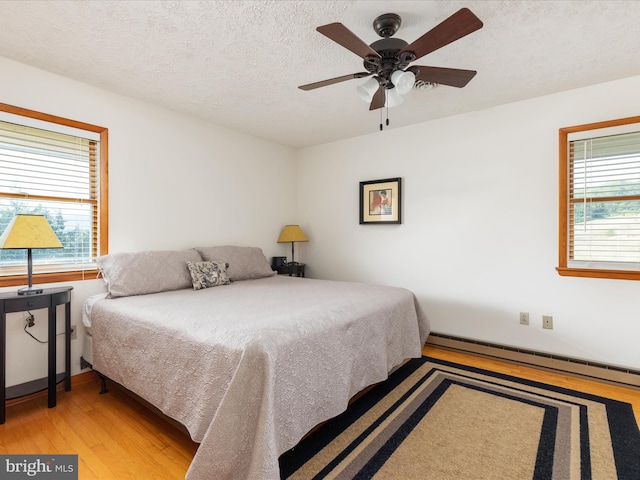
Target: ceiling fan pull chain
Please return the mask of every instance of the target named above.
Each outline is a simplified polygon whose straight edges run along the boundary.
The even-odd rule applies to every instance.
[[[380,123],[379,127],[381,132],[384,128],[383,121],[383,110],[386,110],[386,119],[384,123],[388,126],[390,125],[388,113],[389,109],[388,105],[383,109],[384,108],[379,109],[380,111]]]

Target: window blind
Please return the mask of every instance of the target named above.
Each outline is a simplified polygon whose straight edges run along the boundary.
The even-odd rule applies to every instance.
[[[568,218],[569,226],[568,258],[571,266],[640,270],[640,132],[636,132],[570,140],[568,144],[569,213]]]
[[[44,214],[65,248],[56,250],[34,250],[34,271],[62,271],[89,268],[96,255],[98,244],[98,162],[99,142],[94,139],[7,122],[0,121],[0,233],[4,230],[15,214],[22,213]],[[22,273],[26,260],[26,250],[0,250],[0,275],[13,275]]]

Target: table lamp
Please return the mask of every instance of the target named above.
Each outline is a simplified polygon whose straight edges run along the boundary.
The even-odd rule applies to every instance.
[[[299,225],[286,225],[283,229],[278,239],[277,243],[284,243],[291,242],[292,255],[291,258],[291,265],[295,265],[294,254],[294,242],[308,242],[308,239],[304,233]]]
[[[63,248],[62,244],[43,215],[18,214],[11,221],[0,238],[0,249],[27,249],[28,263],[28,287],[17,290],[19,295],[29,295],[42,293],[44,289],[32,286],[32,249]]]

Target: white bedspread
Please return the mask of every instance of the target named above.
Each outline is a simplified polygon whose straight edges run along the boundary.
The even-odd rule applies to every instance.
[[[191,480],[256,479],[275,480],[279,478],[278,456],[294,446],[314,426],[343,412],[352,396],[366,386],[386,379],[390,370],[408,357],[419,357],[428,333],[428,323],[412,292],[402,288],[277,276],[196,291],[184,290],[95,301],[91,311],[95,369],[139,395],[187,427],[193,440],[200,444],[186,477]]]

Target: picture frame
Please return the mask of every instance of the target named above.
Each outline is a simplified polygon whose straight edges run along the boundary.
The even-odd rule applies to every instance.
[[[360,202],[360,224],[402,224],[402,178],[392,178],[366,181],[360,182],[359,200]]]

